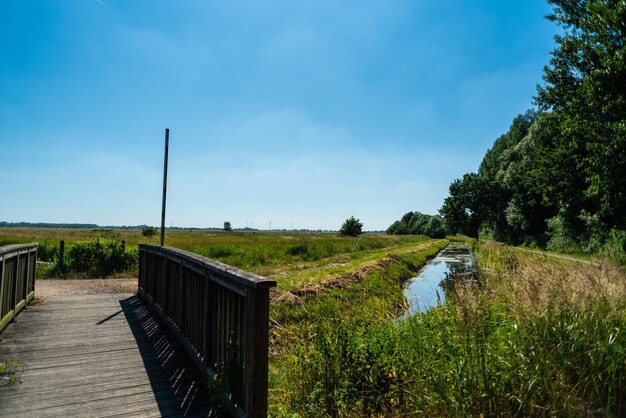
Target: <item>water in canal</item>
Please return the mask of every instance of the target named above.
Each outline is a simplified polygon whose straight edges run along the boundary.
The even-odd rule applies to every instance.
[[[443,250],[432,260],[418,272],[417,276],[405,282],[403,292],[408,304],[408,309],[405,316],[411,316],[418,312],[423,312],[443,301],[445,294],[444,289],[446,281],[450,282],[461,275],[473,275],[474,271],[474,267],[473,258],[470,249],[465,245],[461,243],[452,243]]]

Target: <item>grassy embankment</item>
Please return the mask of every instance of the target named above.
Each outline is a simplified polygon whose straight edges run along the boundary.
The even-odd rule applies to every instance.
[[[607,266],[600,267],[569,260],[548,258],[540,254],[527,253],[487,242],[475,248],[482,271],[480,281],[457,286],[445,305],[401,322],[377,321],[377,310],[336,308],[342,304],[323,304],[310,314],[315,320],[282,360],[285,385],[273,406],[275,416],[332,416],[623,416],[626,408],[626,275],[623,270]]]

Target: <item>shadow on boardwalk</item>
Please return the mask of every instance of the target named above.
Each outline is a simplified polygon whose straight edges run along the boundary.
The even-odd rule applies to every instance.
[[[60,298],[28,309],[18,317],[18,322],[12,325],[0,335],[0,361],[17,361],[22,365],[17,384],[0,388],[0,417],[46,417],[89,416],[163,417],[184,416],[201,417],[226,415],[222,408],[210,401],[210,396],[202,384],[200,374],[184,350],[177,348],[173,338],[164,331],[138,297],[126,294]]]

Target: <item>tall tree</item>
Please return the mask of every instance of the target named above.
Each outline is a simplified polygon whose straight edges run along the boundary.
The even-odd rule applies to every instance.
[[[550,140],[546,145],[552,149],[553,160],[570,165],[570,181],[561,181],[555,189],[556,195],[562,199],[560,206],[570,213],[572,219],[580,218],[580,212],[596,214],[607,227],[626,228],[626,3],[622,0],[548,0],[555,6],[554,11],[548,18],[562,27],[563,35],[556,37],[557,46],[544,73],[545,85],[539,87],[536,101],[542,111],[549,112],[554,123],[549,124],[547,134]],[[538,162],[544,166],[556,162],[548,160]]]
[[[464,174],[462,179],[455,180],[449,187],[450,196],[446,198],[440,212],[444,218],[448,231],[454,233],[462,233],[469,236],[477,237],[481,226],[492,227],[502,222],[507,200],[506,192],[497,183],[489,180],[475,173]]]

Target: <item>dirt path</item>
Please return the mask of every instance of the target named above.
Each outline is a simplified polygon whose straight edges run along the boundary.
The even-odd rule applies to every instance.
[[[533,250],[525,248],[515,247],[511,247],[516,250],[545,256],[555,258],[566,260],[588,264],[596,266],[601,266],[601,263],[594,261],[571,256],[564,255],[552,253],[544,251]]]
[[[43,301],[56,298],[71,296],[79,296],[109,294],[125,294],[137,292],[137,278],[114,278],[110,279],[72,279],[68,280],[58,279],[41,279],[36,282],[35,293],[36,297]]]

